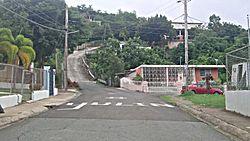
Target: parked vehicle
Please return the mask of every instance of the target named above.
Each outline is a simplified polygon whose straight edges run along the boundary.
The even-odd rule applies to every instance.
[[[223,91],[221,89],[215,88],[210,87],[209,90],[208,90],[206,85],[202,84],[192,84],[187,86],[189,87],[187,88],[184,86],[181,91],[181,95],[182,94],[187,91],[191,91],[196,94],[223,94]]]

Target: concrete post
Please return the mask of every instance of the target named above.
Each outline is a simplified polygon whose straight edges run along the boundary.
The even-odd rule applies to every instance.
[[[10,66],[12,67],[11,78],[11,83],[10,94],[12,94],[13,85],[14,81],[14,73],[15,69],[14,71],[14,66]]]
[[[22,72],[22,77],[21,90],[21,95],[23,95],[24,83],[25,71],[24,69]]]

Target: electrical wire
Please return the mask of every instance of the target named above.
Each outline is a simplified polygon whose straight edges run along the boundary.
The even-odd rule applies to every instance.
[[[173,4],[173,1],[169,3],[166,4],[168,5],[162,5],[164,6],[161,5],[160,7],[156,8],[150,12],[149,12],[145,15],[149,15],[148,16],[152,14],[153,13],[158,11],[158,12],[163,10],[164,9],[174,5],[176,3],[174,2]],[[171,4],[170,5],[170,3],[171,3]]]
[[[208,24],[208,22],[203,21],[193,17],[187,16],[191,19],[193,19],[197,21],[201,22],[205,24]]]
[[[27,8],[22,4],[18,3],[16,0],[12,0],[15,4],[16,2],[17,7],[19,5],[23,7],[23,8],[27,10],[41,19],[42,19],[54,25],[58,24],[55,22],[55,23],[51,21],[50,21],[47,19],[43,17],[42,17],[36,13],[31,10]],[[40,12],[40,11],[39,10],[39,12]]]
[[[180,6],[177,6],[171,9],[167,9],[167,10],[163,12],[167,14],[168,14],[173,12],[178,9],[178,8],[182,6],[183,5],[178,5]]]
[[[183,14],[179,16],[173,20],[171,21],[175,21],[180,18],[184,16],[184,14]]]
[[[143,26],[138,28],[140,28],[140,29],[144,28],[145,29],[154,29],[165,30],[165,28],[153,27],[147,27]],[[121,28],[118,29],[124,28],[128,28],[122,25],[115,25]],[[136,22],[135,24],[131,24],[131,26],[138,26],[138,25]],[[111,23],[116,23],[114,22],[108,22]],[[112,26],[111,24],[110,26]]]
[[[24,17],[24,16],[21,15],[11,10],[0,4],[0,8],[1,7],[6,10],[18,16],[23,19],[28,21],[41,27],[55,31],[61,32],[65,32],[65,30],[62,30],[47,26],[34,21]]]

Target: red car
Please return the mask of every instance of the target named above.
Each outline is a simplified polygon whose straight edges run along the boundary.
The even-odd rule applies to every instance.
[[[187,89],[184,87],[182,88],[181,93],[182,94],[186,91],[191,91],[196,94],[223,94],[223,91],[217,88],[212,88],[211,86],[208,92],[206,85],[200,84],[190,84],[192,85],[188,85],[188,89]]]

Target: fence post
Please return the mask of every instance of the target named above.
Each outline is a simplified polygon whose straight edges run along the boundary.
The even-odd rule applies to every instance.
[[[21,90],[21,95],[23,95],[24,82],[25,69],[24,71],[23,69],[22,73],[22,77]]]
[[[14,73],[14,66],[11,66],[12,70],[11,75],[11,81],[10,94],[12,94],[13,85]]]
[[[31,92],[33,92],[34,88],[34,81],[35,83],[34,78],[34,63],[32,61],[31,66],[31,72],[30,70],[31,76]]]
[[[227,84],[226,82],[227,86],[227,90],[228,90],[229,82],[228,76],[229,78],[228,69],[229,71],[228,64],[228,55],[226,53],[226,78]]]
[[[248,90],[250,90],[250,60],[248,60],[247,63],[247,77],[248,75],[247,79],[248,78],[247,82],[248,86]]]

